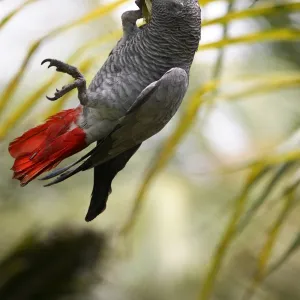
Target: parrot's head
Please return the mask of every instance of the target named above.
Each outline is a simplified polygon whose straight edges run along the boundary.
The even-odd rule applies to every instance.
[[[201,11],[197,0],[152,0],[152,18],[157,19],[161,22],[162,20],[166,23],[172,21],[177,23],[180,22],[195,24],[200,25],[201,19]]]

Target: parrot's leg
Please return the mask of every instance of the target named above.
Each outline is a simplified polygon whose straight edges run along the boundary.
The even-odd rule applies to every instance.
[[[61,61],[54,59],[46,59],[41,63],[50,62],[49,67],[55,66],[58,72],[66,73],[74,78],[75,80],[74,82],[65,86],[60,90],[56,90],[54,97],[48,97],[46,98],[52,101],[57,100],[70,91],[77,88],[78,92],[78,98],[81,104],[81,105],[93,108],[96,108],[104,110],[106,109],[110,110],[113,109],[117,109],[112,101],[106,95],[105,91],[98,91],[94,92],[87,89],[86,85],[86,81],[84,77],[77,68]]]
[[[135,2],[139,9],[137,10],[133,10],[124,12],[121,17],[122,21],[123,31],[123,35],[128,35],[138,29],[136,25],[137,20],[142,18],[143,17],[142,12],[142,5],[141,0],[136,0]]]
[[[49,62],[50,63],[48,67],[48,68],[52,67],[56,67],[56,71],[60,72],[65,73],[73,77],[75,80],[74,82],[65,86],[63,86],[61,90],[56,89],[56,91],[54,95],[54,97],[48,97],[46,98],[52,101],[56,100],[60,98],[67,93],[76,88],[79,90],[86,90],[86,82],[84,77],[77,68],[61,61],[54,59],[46,59],[41,63],[43,64],[47,62]]]
[[[124,12],[121,17],[122,20],[123,34],[122,38],[119,41],[116,46],[111,52],[111,54],[120,49],[121,46],[133,36],[135,35],[135,34],[139,29],[136,24],[136,21],[141,18],[142,18],[142,12],[140,8],[139,10],[135,10],[129,11]]]
[[[140,8],[139,10],[135,10],[129,11],[124,12],[121,17],[122,21],[123,32],[123,36],[127,36],[130,35],[135,32],[138,28],[136,24],[136,21],[141,18],[142,18],[142,11]]]

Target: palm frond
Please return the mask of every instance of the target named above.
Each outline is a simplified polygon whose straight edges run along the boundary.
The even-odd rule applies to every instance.
[[[295,190],[300,182],[299,177],[290,186],[286,188],[283,194],[284,199],[281,213],[278,216],[274,222],[266,240],[261,250],[259,255],[258,260],[257,270],[253,277],[252,283],[249,288],[244,295],[243,300],[250,300],[259,286],[264,280],[268,273],[268,264],[270,259],[272,255],[272,252],[278,238],[281,229],[288,215],[291,210],[296,199],[295,196]]]
[[[271,275],[272,274],[278,270],[283,264],[287,262],[287,261],[295,252],[299,250],[300,244],[300,233],[298,232],[290,245],[287,249],[282,255],[274,264],[270,266],[267,276]]]
[[[277,170],[274,173],[270,180],[266,185],[262,193],[261,194],[255,201],[247,211],[239,223],[238,228],[237,230],[240,235],[242,232],[247,226],[250,223],[254,216],[260,208],[265,202],[268,197],[276,186],[282,180],[283,176],[286,176],[287,174],[295,164],[294,162],[290,162],[279,166]]]
[[[214,42],[201,44],[199,47],[199,50],[202,51],[213,49],[217,49],[228,46],[243,43],[258,43],[262,42],[285,41],[296,41],[300,39],[300,30],[295,29],[283,28],[278,29],[274,29],[243,35],[239,37],[230,38]]]
[[[4,110],[10,99],[14,94],[21,80],[22,79],[30,61],[34,55],[43,43],[49,39],[54,37],[67,30],[91,21],[101,17],[111,12],[116,8],[122,4],[126,2],[126,0],[115,0],[117,1],[101,6],[96,9],[73,21],[55,29],[33,42],[28,51],[18,71],[10,81],[6,88],[0,96],[0,116],[3,114]]]
[[[274,4],[262,7],[255,7],[251,9],[247,9],[240,11],[236,11],[230,12],[223,16],[209,20],[204,20],[202,24],[202,26],[208,26],[218,24],[225,24],[234,21],[244,19],[259,17],[271,15],[273,16],[277,14],[280,14],[292,12],[296,12],[300,10],[300,4],[298,3],[277,3],[279,4]],[[230,2],[231,4],[234,2]]]
[[[0,30],[16,15],[26,6],[33,3],[39,1],[37,0],[28,0],[22,3],[1,20],[0,21]]]
[[[219,272],[222,266],[223,261],[233,241],[237,231],[237,226],[244,212],[248,197],[249,190],[270,170],[267,168],[256,167],[251,170],[247,178],[244,189],[242,191],[235,201],[234,211],[224,232],[218,245],[215,250],[215,253],[212,257],[210,265],[206,276],[204,280],[203,285],[201,292],[199,296],[199,300],[207,300],[211,297],[216,279]]]

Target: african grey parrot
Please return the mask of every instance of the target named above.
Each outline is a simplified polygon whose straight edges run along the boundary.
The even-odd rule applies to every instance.
[[[46,97],[50,100],[55,101],[73,89],[77,87],[80,105],[73,109],[65,110],[51,117],[43,124],[31,129],[9,144],[9,153],[16,159],[13,166],[14,178],[20,180],[22,187],[42,173],[55,167],[64,159],[82,150],[92,143],[97,141],[97,146],[78,161],[64,168],[54,170],[42,179],[46,180],[58,176],[55,180],[46,185],[47,186],[60,182],[80,171],[94,168],[94,183],[90,205],[86,217],[86,221],[91,221],[105,209],[108,196],[111,192],[111,183],[118,172],[123,169],[128,161],[144,141],[159,132],[171,119],[181,104],[188,87],[190,68],[199,43],[201,32],[201,11],[197,0],[153,0],[151,21],[139,28],[135,22],[142,17],[140,2],[138,10],[125,12],[122,16],[123,36],[112,51],[106,61],[87,88],[84,76],[74,67],[55,59],[46,59],[42,63],[49,62],[49,67],[55,66],[57,71],[71,75],[76,80],[56,92],[54,98]]]

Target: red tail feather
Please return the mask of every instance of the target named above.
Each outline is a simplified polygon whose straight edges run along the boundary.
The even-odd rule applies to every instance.
[[[22,187],[42,173],[51,169],[58,165],[62,160],[84,149],[87,145],[85,139],[85,133],[80,127],[74,127],[74,125],[82,111],[81,107],[74,109],[65,110],[51,117],[43,124],[29,130],[9,144],[9,152],[15,160],[13,167],[14,174],[13,178],[20,180]]]

